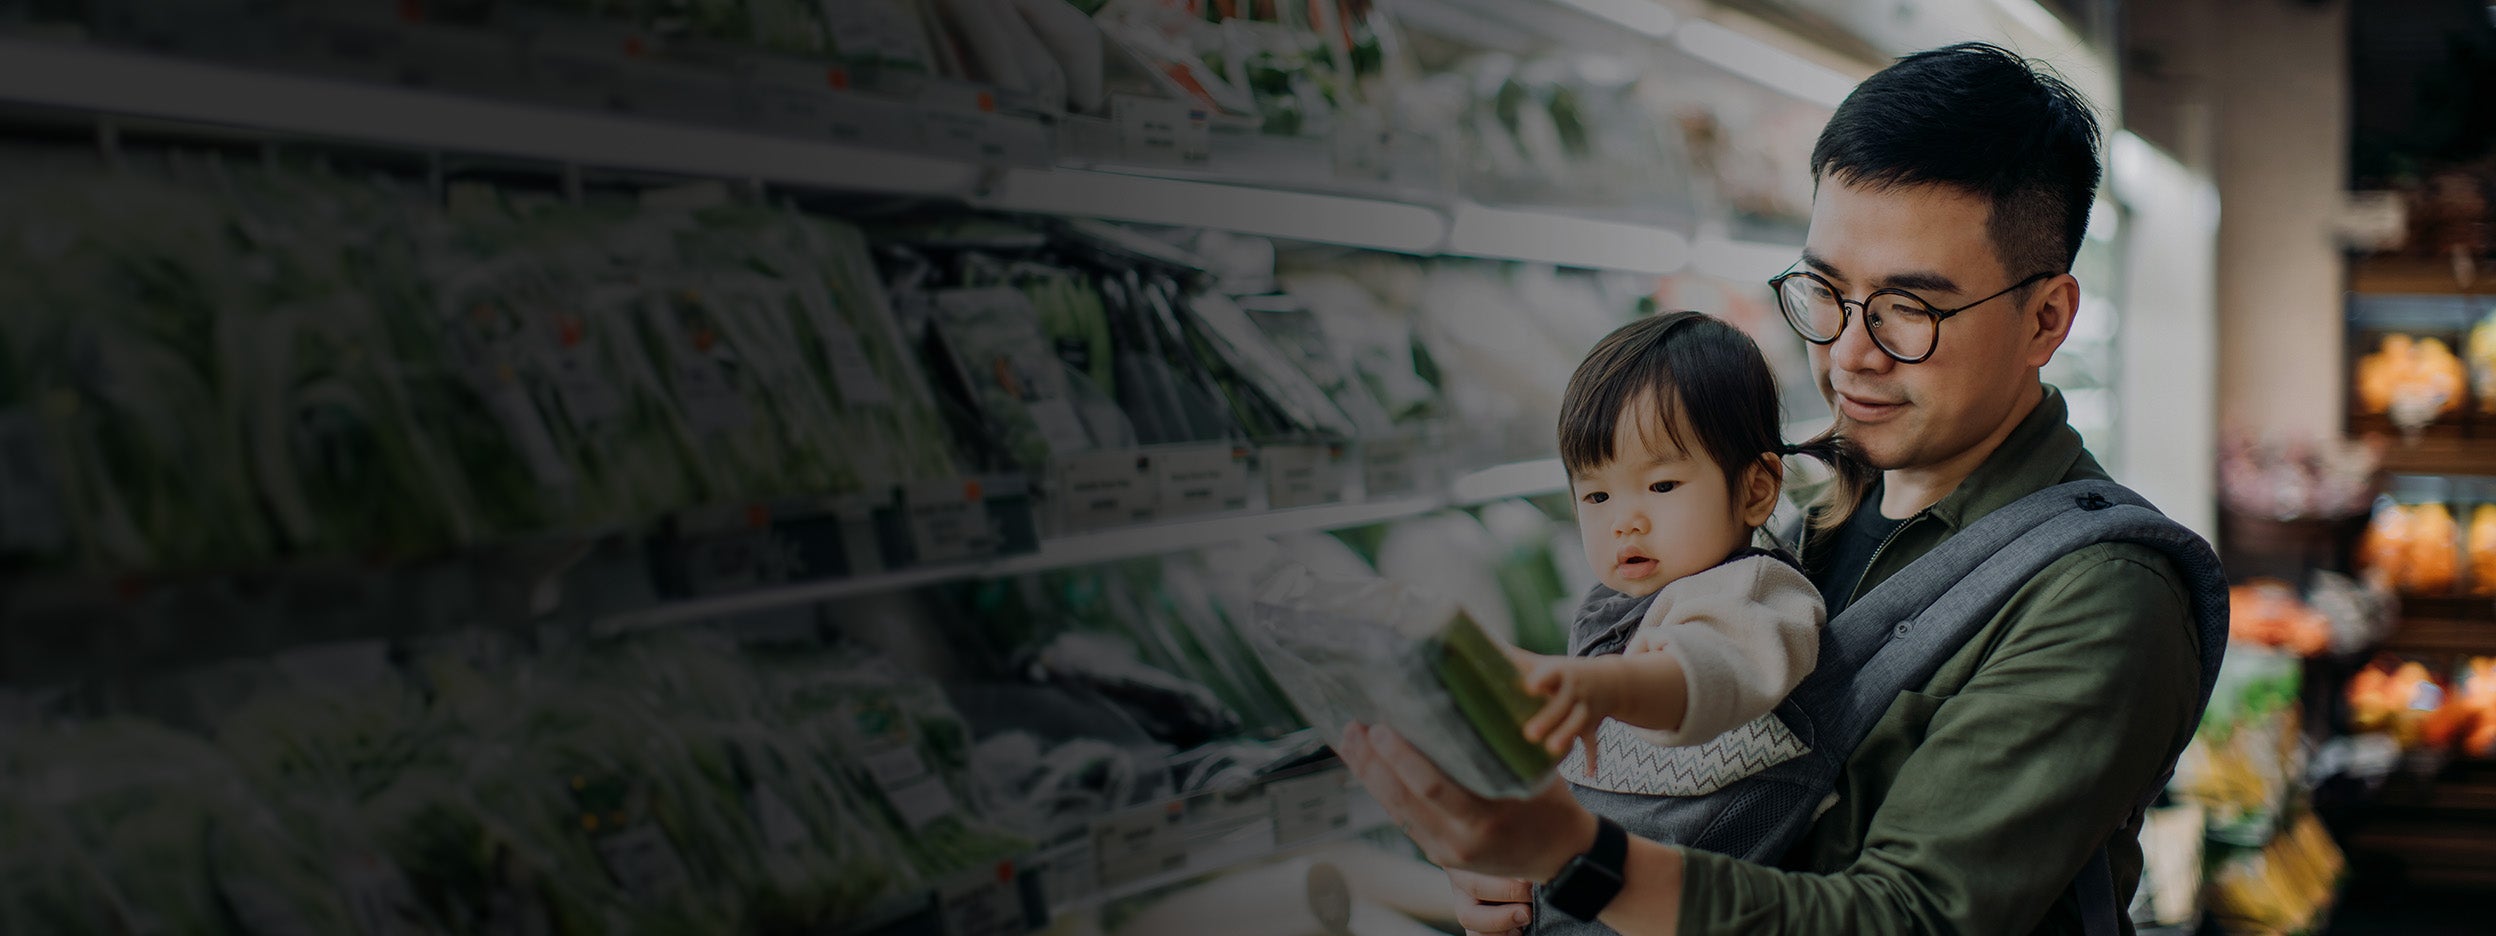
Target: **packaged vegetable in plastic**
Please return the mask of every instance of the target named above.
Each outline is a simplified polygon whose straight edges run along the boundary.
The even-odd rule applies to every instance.
[[[931,879],[1027,851],[1030,840],[1006,832],[977,812],[969,730],[935,683],[899,673],[878,658],[863,656],[842,660],[817,658],[776,664],[767,677],[791,725],[831,771],[846,779],[868,806],[867,814],[881,834],[900,844],[912,871]]]
[[[1484,796],[1515,797],[1531,794],[1551,775],[1556,758],[1523,738],[1522,725],[1536,708],[1505,651],[1455,601],[1418,592],[1384,579],[1325,579],[1294,564],[1271,571],[1258,603],[1258,623],[1253,640],[1277,680],[1313,726],[1333,743],[1350,722],[1387,726],[1409,741],[1461,785]]]
[[[956,370],[978,409],[982,420],[1019,466],[1035,469],[1045,466],[1052,455],[1090,450],[1094,443],[1078,412],[1063,363],[1054,354],[1040,330],[1038,314],[1025,294],[1008,287],[943,291],[934,296],[935,322]]]

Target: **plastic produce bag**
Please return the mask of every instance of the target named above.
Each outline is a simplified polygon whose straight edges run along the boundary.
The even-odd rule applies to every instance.
[[[1351,721],[1392,728],[1463,786],[1481,795],[1513,798],[1531,794],[1550,776],[1557,758],[1524,738],[1521,725],[1538,708],[1504,651],[1454,601],[1413,591],[1388,580],[1320,578],[1294,563],[1270,575],[1258,601],[1254,642],[1278,682],[1312,725],[1334,744]]]

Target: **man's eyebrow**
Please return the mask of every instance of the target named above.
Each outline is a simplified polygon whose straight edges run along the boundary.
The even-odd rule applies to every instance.
[[[1954,279],[1935,271],[1910,271],[1883,276],[1871,285],[1875,288],[1895,288],[1922,292],[1955,293],[1962,291]],[[1831,280],[1844,281],[1845,275],[1825,258],[1805,248],[1801,256],[1801,263]]]
[[[1881,277],[1876,286],[1880,288],[1895,288],[1927,292],[1957,293],[1961,288],[1950,278],[1940,273],[1931,271],[1910,271]]]

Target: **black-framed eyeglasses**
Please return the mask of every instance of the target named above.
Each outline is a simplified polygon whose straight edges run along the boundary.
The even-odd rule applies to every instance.
[[[1874,344],[1899,363],[1912,364],[1927,360],[1937,349],[1940,322],[1957,314],[2059,274],[2050,271],[2035,274],[1993,294],[1955,308],[1940,309],[1911,292],[1894,288],[1877,289],[1860,301],[1847,299],[1830,282],[1813,272],[1792,269],[1768,281],[1790,327],[1805,340],[1825,347],[1839,338],[1853,309],[1861,309]]]

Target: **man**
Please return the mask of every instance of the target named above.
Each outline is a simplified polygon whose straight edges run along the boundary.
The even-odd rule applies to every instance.
[[[1815,201],[1803,259],[1774,285],[1791,325],[1813,344],[1812,365],[1841,427],[1880,473],[1858,496],[1819,508],[1801,552],[1833,615],[1983,515],[2057,482],[2106,477],[2067,422],[2063,399],[2039,379],[2079,313],[2079,285],[2070,273],[2100,174],[2096,122],[2077,93],[2000,48],[1972,43],[1908,56],[1866,81],[1838,108],[1814,149]],[[1634,839],[1621,863],[1622,883],[1594,918],[1623,933],[2071,933],[2083,926],[2071,883],[2103,844],[2117,901],[2130,900],[2142,866],[2132,807],[2189,738],[2198,704],[2199,650],[2183,579],[2165,556],[2145,546],[2106,543],[2072,552],[2033,577],[1920,690],[1901,693],[1846,763],[1834,796],[1780,868]],[[1354,772],[1457,884],[1462,924],[1481,935],[1516,931],[1527,925],[1532,882],[1548,882],[1594,846],[1598,822],[1557,782],[1530,800],[1484,801],[1453,785],[1391,731],[1354,728],[1341,747]]]

